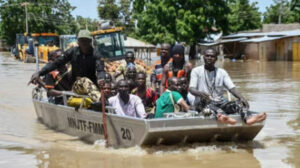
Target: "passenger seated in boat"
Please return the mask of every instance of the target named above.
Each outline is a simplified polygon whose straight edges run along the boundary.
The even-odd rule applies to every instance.
[[[110,88],[111,92],[111,96],[113,96],[117,95],[117,87],[116,83],[112,82],[111,85],[111,90]]]
[[[168,84],[169,86],[167,90],[162,94],[156,102],[156,109],[155,118],[159,118],[163,117],[163,114],[166,113],[175,112],[179,112],[180,108],[178,108],[178,106],[179,104],[182,110],[183,108],[183,111],[187,111],[191,108],[190,107],[183,98],[181,94],[179,92],[181,88],[178,78],[174,77],[170,77],[168,80]]]
[[[136,80],[136,76],[137,72],[136,68],[134,64],[130,63],[127,67],[126,69],[127,69],[125,77],[126,80],[128,81],[129,85],[130,92],[135,88],[137,87]]]
[[[212,106],[222,108],[220,107],[224,107],[225,100],[223,94],[223,90],[226,89],[238,99],[242,104],[244,108],[243,110],[239,110],[241,116],[247,124],[251,125],[251,124],[265,120],[266,116],[266,113],[262,113],[258,115],[252,116],[248,113],[249,105],[246,99],[239,93],[228,74],[224,69],[215,67],[215,63],[217,60],[217,54],[216,50],[212,49],[206,49],[204,56],[205,65],[199,66],[193,69],[191,73],[191,78],[189,86],[189,90],[191,94],[192,94],[196,97],[194,105],[202,104],[202,106]],[[226,115],[221,113],[216,110],[213,110],[217,118],[220,122],[231,124],[235,124],[236,120]]]
[[[101,89],[101,91],[102,89],[105,96],[105,98],[108,102],[108,98],[112,97],[111,92],[111,83],[107,82],[106,81]]]
[[[135,80],[137,84],[137,88],[133,89],[133,90],[131,93],[140,97],[141,98],[144,105],[145,109],[147,113],[151,112],[155,107],[155,104],[158,97],[157,98],[157,94],[151,87],[147,87],[146,84],[146,77],[147,77],[145,73],[143,72],[138,72],[136,76],[136,80]]]
[[[66,65],[62,65],[55,70],[45,75],[44,80],[44,82],[40,80],[39,79],[38,83],[47,90],[47,95],[49,102],[57,104],[63,104],[62,91],[70,91],[72,88],[70,81],[70,75],[68,69]],[[58,49],[50,52],[48,58],[48,62],[51,63],[55,61],[57,59],[62,56],[62,50]]]
[[[125,53],[125,62],[124,62],[117,68],[115,73],[113,75],[113,79],[116,80],[121,74],[125,78],[126,73],[127,71],[127,67],[130,63],[134,65],[135,65],[137,72],[146,72],[143,66],[136,64],[135,63],[135,57],[134,52],[130,51],[129,51]]]
[[[108,100],[110,105],[115,108],[115,110],[116,114],[124,116],[128,116],[140,118],[146,118],[147,116],[144,106],[141,99],[137,96],[132,94],[129,94],[129,86],[128,81],[122,79],[118,81],[117,86],[118,90],[118,94],[115,96],[109,98]]]
[[[187,77],[182,77],[177,80],[179,80],[180,88],[181,88],[180,92],[183,98],[187,103],[189,106],[190,104],[190,103],[188,95],[188,81]]]

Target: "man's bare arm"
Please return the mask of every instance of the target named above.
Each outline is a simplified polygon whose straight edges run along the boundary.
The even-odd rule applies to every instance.
[[[195,88],[194,87],[190,87],[189,90],[189,92],[193,95],[197,97],[200,97],[206,100],[210,100],[210,99],[209,95],[203,92],[199,91]]]
[[[178,103],[183,109],[186,113],[188,110],[190,110],[190,106],[188,105],[184,99],[181,99]]]
[[[168,69],[169,69],[168,65],[165,65],[163,71],[162,80],[161,81],[160,88],[160,92],[161,96],[162,94],[165,90],[165,84],[168,79]]]
[[[235,88],[230,89],[229,92],[241,101],[246,108],[249,108],[249,104],[247,100],[243,97],[239,91],[234,87]]]

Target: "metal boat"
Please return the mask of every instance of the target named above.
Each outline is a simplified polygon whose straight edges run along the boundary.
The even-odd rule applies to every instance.
[[[136,146],[147,146],[163,144],[166,145],[198,142],[221,141],[246,141],[253,140],[255,137],[264,126],[264,122],[256,123],[252,125],[248,125],[244,123],[239,115],[232,115],[232,117],[238,121],[235,125],[229,125],[218,122],[214,117],[205,117],[200,115],[196,115],[192,112],[185,113],[185,115],[179,116],[171,113],[164,118],[156,119],[142,119],[125,116],[121,116],[114,114],[114,108],[107,106],[108,113],[106,113],[106,122],[108,138],[108,145],[116,148],[120,148]],[[33,102],[38,119],[44,124],[50,128],[73,136],[76,136],[85,141],[92,143],[98,140],[104,139],[104,128],[102,114],[103,113],[83,108],[82,105],[78,108],[71,107],[66,105],[58,105],[50,103],[38,92],[34,91],[33,94]],[[64,100],[66,100],[66,95],[73,95],[64,93]]]

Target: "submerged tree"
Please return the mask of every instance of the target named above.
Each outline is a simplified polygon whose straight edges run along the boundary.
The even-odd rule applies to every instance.
[[[0,30],[2,36],[10,45],[14,43],[15,39],[17,33],[22,33],[26,32],[25,23],[25,5],[27,6],[28,16],[28,21],[29,33],[54,32],[60,34],[64,34],[75,33],[76,29],[76,24],[74,19],[71,14],[71,11],[74,9],[67,0],[36,0],[32,1],[18,0],[0,0],[0,15],[1,19]]]
[[[228,16],[229,26],[229,31],[231,32],[235,32],[247,30],[257,29],[261,27],[261,13],[258,11],[257,2],[253,2],[251,5],[248,0],[237,0],[235,1],[229,1],[228,5],[230,9],[231,12]]]
[[[191,58],[195,55],[194,49],[197,42],[207,36],[207,34],[215,30],[227,32],[228,24],[226,16],[230,11],[225,0],[212,0],[214,1],[200,0],[189,1],[181,0],[135,0],[134,5],[134,16],[137,20],[137,24],[138,30],[136,31],[136,35],[145,40],[155,44],[165,42],[173,43],[178,42],[184,42],[190,45],[192,49],[190,53]]]

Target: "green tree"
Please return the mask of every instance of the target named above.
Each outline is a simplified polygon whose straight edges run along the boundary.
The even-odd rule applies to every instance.
[[[75,33],[76,29],[76,23],[70,12],[74,9],[67,0],[36,0],[32,1],[18,0],[0,0],[0,15],[1,19],[0,30],[2,36],[10,45],[14,43],[15,39],[16,33],[22,33],[26,32],[25,25],[25,11],[24,2],[28,2],[27,8],[28,10],[28,21],[29,33],[54,32],[60,34],[64,34]]]
[[[235,32],[247,30],[257,29],[261,27],[261,13],[258,11],[257,2],[253,2],[251,5],[248,0],[236,0],[234,1],[229,1],[228,5],[230,9],[231,13],[228,15],[229,29],[230,32]]]
[[[291,5],[289,1],[285,0],[274,0],[274,4],[267,8],[266,12],[264,13],[264,17],[263,22],[266,23],[278,23],[279,21],[279,15],[281,15],[281,23],[291,23],[300,22],[300,12],[297,10],[291,10],[290,7]]]
[[[120,0],[120,20],[121,26],[125,27],[125,34],[129,35],[130,34],[133,32],[134,32],[134,21],[132,17],[132,12],[131,5],[133,0]]]
[[[178,42],[184,42],[190,45],[192,49],[189,56],[194,57],[194,50],[196,43],[208,35],[208,33],[213,32],[213,28],[216,28],[220,31],[224,31],[226,34],[228,27],[228,23],[226,15],[230,12],[226,0],[214,0],[210,1],[204,0],[135,0],[134,5],[134,16],[137,20],[137,24],[138,28],[135,35],[154,44],[165,42],[173,43]]]
[[[300,0],[291,0],[291,11],[298,11],[299,13],[300,9]]]
[[[117,5],[115,0],[99,0],[98,3],[98,10],[99,16],[102,20],[106,20],[113,21],[116,26],[121,26],[125,28],[125,34],[127,34],[127,35],[134,31],[134,22],[132,18],[132,14],[131,5],[133,0],[119,0]]]
[[[98,3],[99,3],[98,8],[98,13],[100,18],[104,20],[110,20],[114,22],[120,21],[119,20],[120,7],[117,6],[115,2],[115,0],[99,0]]]

